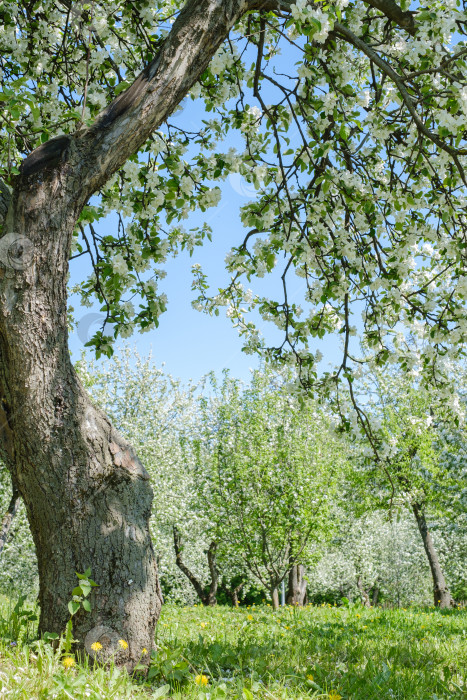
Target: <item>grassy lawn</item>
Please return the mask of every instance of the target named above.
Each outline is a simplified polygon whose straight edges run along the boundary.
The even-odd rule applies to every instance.
[[[127,675],[111,669],[63,668],[59,658],[44,644],[11,646],[11,642],[4,640],[0,649],[0,698],[29,699],[69,698],[98,700],[132,698],[229,698],[250,699],[325,698],[363,700],[444,700],[450,698],[467,698],[467,610],[442,611],[430,609],[385,610],[356,608],[310,607],[301,610],[286,608],[274,614],[268,606],[235,609],[220,607],[213,609],[198,607],[182,608],[166,605],[158,629],[157,643],[159,651],[151,666],[151,685],[131,680]]]

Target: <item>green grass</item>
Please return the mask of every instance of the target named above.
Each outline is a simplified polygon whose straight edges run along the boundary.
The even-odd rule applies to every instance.
[[[182,608],[166,605],[163,610],[156,639],[159,652],[152,664],[150,686],[114,669],[63,668],[59,657],[44,643],[13,646],[5,639],[0,646],[0,698],[17,699],[47,698],[83,700],[122,700],[128,698],[224,698],[285,700],[289,698],[323,698],[341,697],[346,700],[444,700],[450,698],[467,698],[467,610],[442,611],[429,609],[386,610],[380,609],[313,607],[302,609],[285,608],[274,614],[268,606],[235,609],[222,607],[208,609],[200,607]]]

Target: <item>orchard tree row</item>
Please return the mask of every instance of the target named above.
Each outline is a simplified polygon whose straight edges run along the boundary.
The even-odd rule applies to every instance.
[[[290,370],[274,371],[266,368],[253,372],[248,385],[224,373],[220,380],[210,374],[199,386],[183,386],[147,360],[127,350],[101,368],[81,361],[78,369],[86,387],[119,429],[137,447],[160,497],[151,517],[151,532],[160,570],[163,598],[182,603],[200,601],[205,605],[269,600],[275,609],[279,604],[279,589],[285,581],[287,603],[301,605],[307,601],[340,603],[344,597],[367,605],[381,603],[396,605],[433,602],[445,608],[467,598],[467,492],[465,485],[467,438],[464,426],[448,423],[438,415],[436,396],[422,389],[415,378],[409,386],[404,375],[378,372],[362,379],[359,389],[368,397],[366,409],[386,433],[393,452],[387,473],[374,462],[365,442],[349,438],[326,404],[302,398]],[[34,585],[36,563],[26,521],[18,517],[0,563],[2,588]],[[9,511],[4,518],[5,536],[14,513]],[[463,386],[464,373],[458,368],[458,386]],[[16,493],[9,502],[18,508]]]

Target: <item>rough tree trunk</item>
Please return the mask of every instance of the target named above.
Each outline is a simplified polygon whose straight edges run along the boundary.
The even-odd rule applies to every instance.
[[[372,594],[372,607],[376,607],[378,603],[380,591],[378,584],[375,584]]]
[[[13,491],[8,508],[3,518],[0,528],[0,556],[8,539],[11,527],[20,505],[21,499],[17,488],[13,483]]]
[[[233,588],[231,588],[224,586],[225,591],[231,600],[234,607],[239,607],[239,595],[241,591],[245,584],[245,582],[241,582]]]
[[[448,608],[452,606],[452,598],[445,579],[433,541],[427,525],[423,508],[420,504],[413,504],[412,507],[422,539],[429,562],[433,580],[434,603],[435,607]]]
[[[273,610],[278,610],[280,606],[279,599],[279,592],[277,586],[271,589],[271,602]]]
[[[208,565],[211,579],[208,590],[204,587],[191,570],[187,567],[182,558],[182,550],[183,550],[180,533],[175,525],[173,528],[174,543],[174,547],[176,558],[176,563],[179,568],[185,575],[193,586],[199,598],[204,606],[213,606],[217,605],[217,593],[219,576],[216,564],[216,557],[217,543],[212,541],[207,551]]]
[[[361,576],[358,576],[357,581],[357,586],[359,590],[361,596],[362,604],[365,607],[370,607],[370,601],[368,592],[365,590]]]
[[[294,564],[289,573],[288,583],[287,600],[288,605],[302,606],[306,605],[307,589],[306,581],[304,577],[305,571],[304,566],[299,564]]]
[[[114,653],[116,664],[130,667],[141,658],[142,649],[152,650],[161,601],[156,565],[148,528],[152,497],[148,475],[127,442],[115,430],[105,415],[92,405],[70,362],[67,338],[67,275],[73,229],[85,204],[169,116],[207,66],[218,47],[244,12],[262,4],[247,0],[188,0],[159,52],[132,85],[103,110],[90,127],[51,139],[28,156],[14,179],[12,197],[0,182],[0,451],[23,498],[37,552],[40,584],[40,631],[62,633],[69,616],[67,606],[77,575],[89,567],[99,587],[92,592],[93,612],[76,614],[73,634],[92,656],[91,644],[99,640],[104,648],[99,657]],[[128,650],[119,648],[118,639],[126,639]]]
[[[66,284],[70,241],[77,213],[53,204],[63,196],[59,175],[42,188],[30,181],[18,183],[9,209],[8,232],[0,241],[0,350],[0,384],[2,392],[2,453],[24,500],[37,554],[39,573],[40,632],[62,633],[69,616],[67,605],[77,581],[75,572],[82,572],[89,567],[99,587],[92,595],[93,612],[81,612],[75,617],[74,635],[89,652],[93,641],[100,641],[106,653],[116,653],[118,663],[130,665],[141,656],[142,647],[151,649],[160,606],[156,566],[148,527],[152,498],[148,475],[131,448],[112,426],[104,414],[93,406],[82,387],[70,361],[67,340],[67,307]],[[127,640],[129,647],[126,651],[118,647],[118,639]]]

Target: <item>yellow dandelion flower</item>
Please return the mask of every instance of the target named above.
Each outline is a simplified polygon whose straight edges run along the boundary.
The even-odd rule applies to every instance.
[[[97,641],[92,644],[91,643],[91,648],[94,652],[98,652],[102,650],[103,647],[101,643]]]
[[[125,650],[128,649],[128,644],[126,640],[120,639],[117,641],[121,648]]]
[[[75,665],[75,661],[73,657],[69,656],[67,656],[62,660],[62,664],[65,669],[68,669],[74,666]]]
[[[310,675],[307,675],[307,680],[312,681],[314,680],[314,678],[312,674],[308,674]]]
[[[147,655],[148,653],[147,649],[145,648],[143,648],[141,653],[143,654],[141,655]]]
[[[209,682],[208,678],[206,675],[200,674],[195,677],[195,683],[198,685],[206,686]]]
[[[248,620],[252,620],[254,619],[253,616],[254,615],[249,614],[247,617]]]
[[[342,696],[335,691],[336,690],[331,690],[331,691],[328,696],[329,700],[341,700]]]
[[[201,622],[200,625],[201,628],[205,628],[207,623],[203,622]]]

